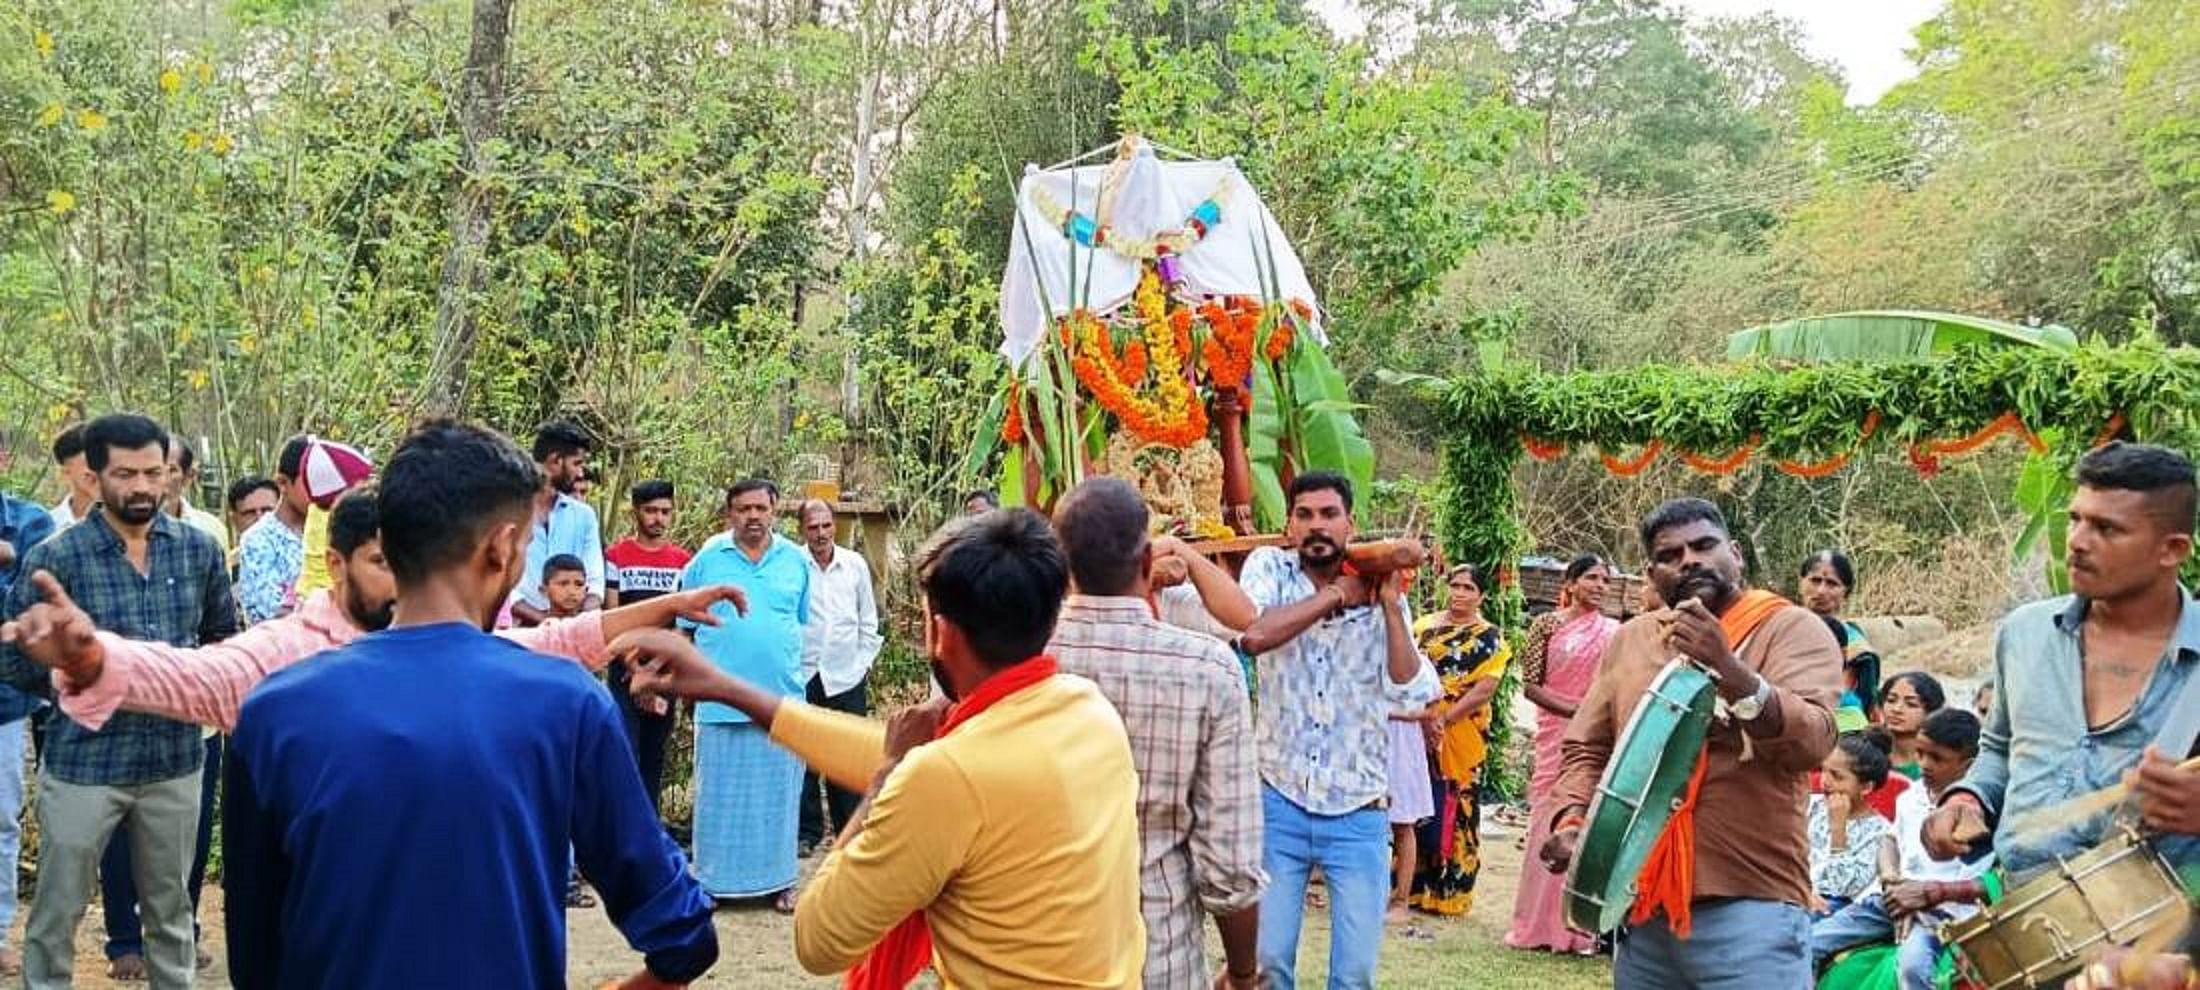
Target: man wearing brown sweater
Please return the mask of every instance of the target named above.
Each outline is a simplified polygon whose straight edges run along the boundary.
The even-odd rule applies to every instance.
[[[1716,675],[1720,706],[1705,748],[1708,765],[1691,808],[1674,816],[1693,819],[1693,847],[1672,861],[1694,867],[1663,879],[1646,875],[1629,923],[1619,935],[1614,984],[1623,990],[1671,987],[1735,988],[1810,986],[1809,883],[1805,812],[1809,775],[1831,749],[1835,738],[1832,710],[1841,689],[1842,654],[1825,625],[1808,611],[1743,585],[1741,558],[1718,508],[1700,499],[1679,499],[1659,507],[1642,523],[1640,535],[1650,559],[1649,578],[1668,608],[1638,617],[1613,636],[1599,676],[1566,732],[1551,838],[1540,852],[1547,867],[1563,871],[1583,839],[1583,814],[1636,706],[1671,659],[1685,657]],[[1689,830],[1668,825],[1668,843]]]

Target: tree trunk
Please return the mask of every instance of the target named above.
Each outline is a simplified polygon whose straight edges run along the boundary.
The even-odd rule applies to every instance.
[[[473,0],[470,47],[463,72],[458,113],[464,145],[462,172],[451,184],[449,209],[451,240],[444,260],[437,289],[437,310],[433,330],[434,350],[424,397],[424,405],[436,415],[459,415],[465,406],[470,360],[479,328],[472,306],[482,287],[493,205],[492,184],[486,180],[496,165],[493,145],[501,135],[508,63],[508,39],[516,0]]]

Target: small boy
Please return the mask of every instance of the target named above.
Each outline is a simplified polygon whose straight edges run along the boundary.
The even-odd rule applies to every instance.
[[[543,567],[542,586],[549,608],[546,614],[549,619],[568,618],[580,614],[587,595],[586,570],[581,560],[572,554],[556,554],[547,560]],[[597,902],[586,890],[576,867],[570,867],[566,902],[568,908],[592,908]],[[508,601],[504,609],[511,611]]]
[[[1906,792],[1897,813],[1885,859],[1899,859],[1899,876],[1882,878],[1883,887],[1812,927],[1813,960],[1820,963],[1838,951],[1858,945],[1892,939],[1898,922],[1906,924],[1907,932],[1898,949],[1899,981],[1904,990],[1926,990],[1934,986],[1942,945],[1936,934],[1937,926],[1972,915],[1986,896],[1981,878],[1994,865],[1991,851],[1960,860],[1936,861],[1923,849],[1923,825],[1946,789],[1966,774],[1978,752],[1980,721],[1972,712],[1949,706],[1931,715],[1922,725],[1920,747],[1923,787]]]
[[[553,618],[565,618],[578,615],[587,596],[586,569],[580,558],[570,554],[556,554],[545,562],[542,578],[542,588],[550,607],[547,614]]]

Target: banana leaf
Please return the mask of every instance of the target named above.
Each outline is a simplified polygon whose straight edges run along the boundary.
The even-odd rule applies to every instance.
[[[1300,446],[1296,460],[1305,469],[1324,469],[1339,472],[1351,481],[1356,495],[1363,502],[1371,495],[1374,466],[1374,449],[1350,411],[1353,402],[1346,382],[1322,349],[1316,346],[1294,346],[1288,358],[1292,397],[1296,406],[1291,411],[1293,432]]]
[[[1282,528],[1286,507],[1281,478],[1282,452],[1286,430],[1275,376],[1269,361],[1254,361],[1252,408],[1248,417],[1246,441],[1256,528],[1263,532],[1277,532]]]
[[[1001,505],[1010,508],[1024,506],[1024,462],[1020,447],[1011,446],[1003,459],[997,491]]]
[[[2046,577],[2051,590],[2057,594],[2068,593],[2068,571],[2065,565],[2068,529],[2067,506],[2076,489],[2063,457],[2034,455],[2027,456],[2014,493],[2014,502],[2028,516],[2025,528],[2013,546],[2012,557],[2016,564],[2025,564],[2045,541],[2047,557]],[[2048,430],[2041,435],[2053,447],[2056,431]]]
[[[977,431],[958,477],[958,482],[979,477],[995,452],[1001,445],[1001,430],[1006,414],[1006,398],[1011,389],[1005,387],[996,391],[978,425]]]
[[[1860,360],[1864,361],[1930,357],[1972,344],[2035,346],[2067,353],[2077,346],[2076,334],[2062,326],[2031,327],[1978,316],[1912,310],[1875,310],[1816,316],[1746,329],[1729,335],[1727,360],[1742,360],[1753,357],[1807,361]]]

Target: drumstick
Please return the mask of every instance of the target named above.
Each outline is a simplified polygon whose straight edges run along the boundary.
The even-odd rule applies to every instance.
[[[2005,830],[2013,837],[2050,828],[2061,822],[2088,818],[2113,808],[2125,800],[2129,791],[2128,785],[2120,783],[2045,808],[2032,810],[2010,817],[2005,824]],[[2179,763],[2176,768],[2181,771],[2200,770],[2200,757],[2194,757]]]

